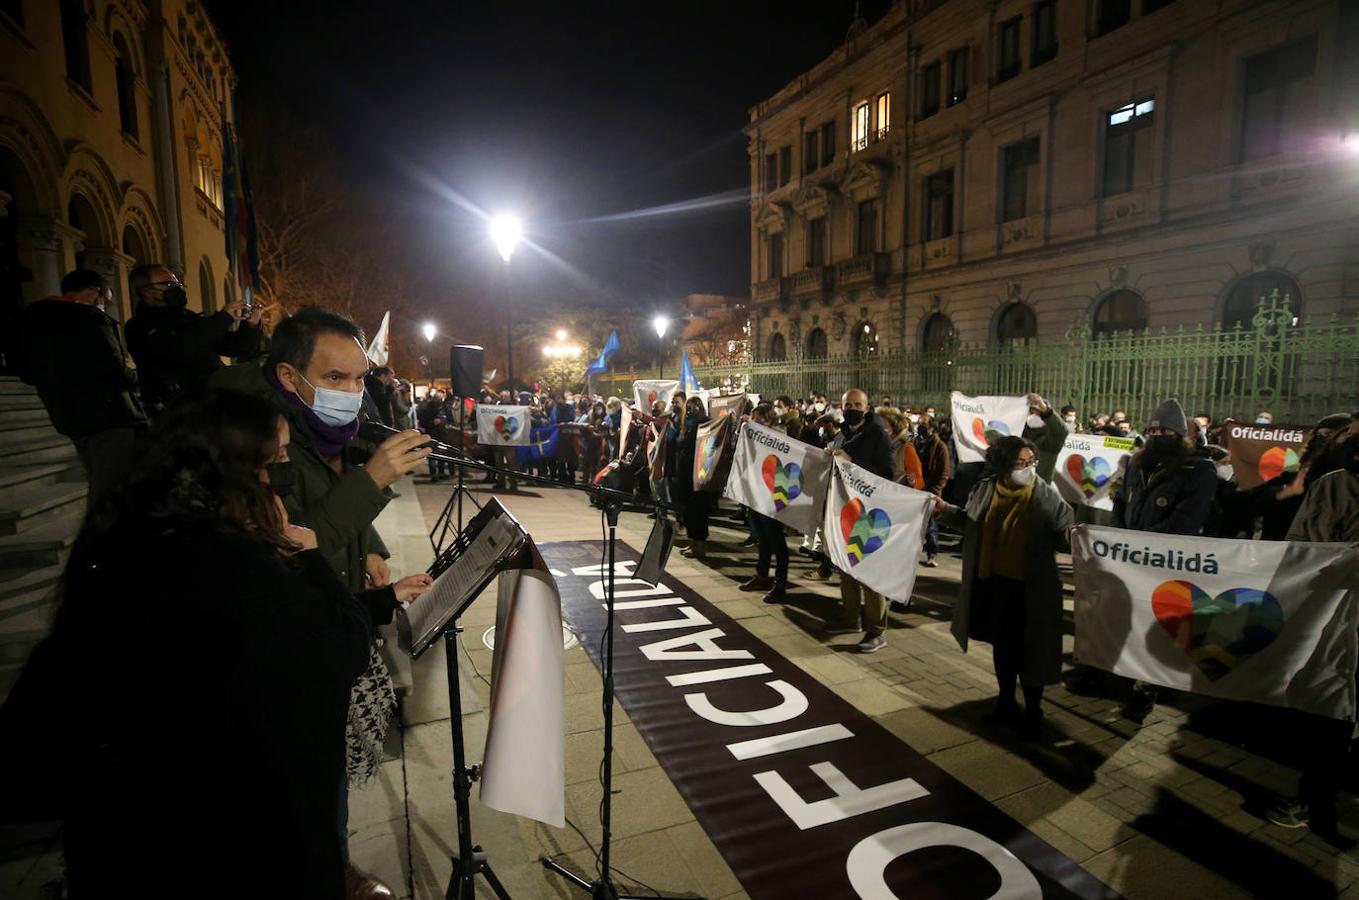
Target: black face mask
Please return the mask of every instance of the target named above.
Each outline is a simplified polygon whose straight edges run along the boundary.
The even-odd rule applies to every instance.
[[[162,301],[167,308],[174,309],[184,309],[187,305],[187,295],[182,286],[173,286],[164,290],[161,296]]]
[[[1344,469],[1354,474],[1359,474],[1359,437],[1352,436],[1347,439],[1340,446]]]
[[[843,412],[844,421],[847,426],[854,428],[860,425],[865,420],[865,411],[854,409],[845,409]]]
[[[285,499],[290,495],[295,483],[295,474],[289,462],[271,463],[266,466],[270,481],[270,486],[274,494],[281,499]]]

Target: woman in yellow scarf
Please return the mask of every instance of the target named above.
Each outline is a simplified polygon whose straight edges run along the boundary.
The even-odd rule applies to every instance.
[[[1067,533],[1073,522],[1072,509],[1049,483],[1037,477],[1037,451],[1034,443],[1021,437],[1003,436],[995,439],[986,453],[986,473],[972,490],[964,508],[937,501],[936,513],[946,525],[962,532],[964,557],[962,581],[951,630],[965,652],[970,638],[991,643],[999,694],[991,719],[999,723],[1019,725],[1024,738],[1037,738],[1041,730],[1041,696],[1044,685],[1058,682],[1061,670],[1062,588],[1055,552],[1067,546]],[[1025,701],[1022,713],[1014,695],[1017,680],[1022,687]]]

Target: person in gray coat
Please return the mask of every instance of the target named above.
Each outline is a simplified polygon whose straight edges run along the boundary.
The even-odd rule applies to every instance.
[[[969,494],[964,508],[936,500],[936,514],[946,526],[963,533],[963,575],[950,629],[965,653],[970,639],[991,642],[999,694],[991,720],[1021,726],[1021,735],[1027,739],[1037,738],[1041,725],[1041,697],[1044,686],[1061,680],[1063,589],[1056,559],[1057,550],[1069,547],[1068,533],[1073,523],[1073,511],[1052,485],[1037,476],[1038,452],[1033,442],[1013,435],[997,439],[987,450],[985,472]],[[1022,715],[1015,698],[1016,680],[1022,686],[1025,702]]]

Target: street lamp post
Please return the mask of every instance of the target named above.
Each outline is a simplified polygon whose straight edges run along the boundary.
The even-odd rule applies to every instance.
[[[670,323],[668,318],[663,315],[657,314],[653,319],[652,323],[658,337],[658,379],[663,378],[663,372],[664,350],[663,340]]]
[[[513,295],[509,274],[509,263],[516,247],[522,236],[522,228],[518,218],[510,214],[499,214],[490,220],[490,235],[503,262],[502,275],[506,305],[507,377],[507,384],[512,392],[514,385],[514,360],[512,331],[513,325]]]

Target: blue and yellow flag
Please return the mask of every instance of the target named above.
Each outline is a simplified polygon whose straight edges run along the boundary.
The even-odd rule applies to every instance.
[[[517,454],[520,463],[527,463],[557,456],[557,445],[560,426],[554,425],[531,429],[529,445],[517,448]]]

